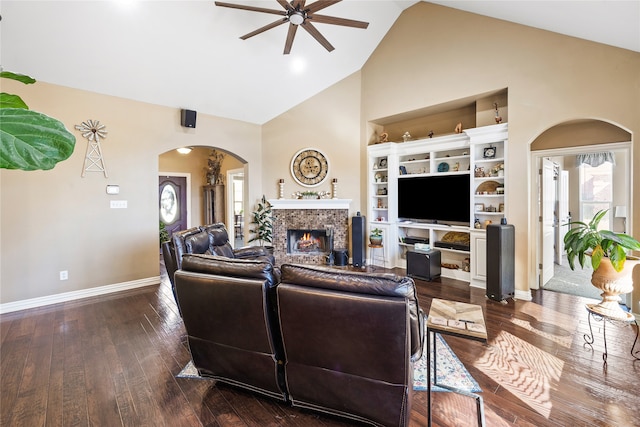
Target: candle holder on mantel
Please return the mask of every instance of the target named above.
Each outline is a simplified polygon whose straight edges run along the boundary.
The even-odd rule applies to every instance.
[[[284,179],[280,179],[279,182],[279,199],[284,199]]]
[[[333,199],[337,199],[337,183],[338,181],[335,177],[332,181],[332,197]]]

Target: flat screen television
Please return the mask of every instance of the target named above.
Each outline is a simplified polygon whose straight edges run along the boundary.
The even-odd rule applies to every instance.
[[[403,220],[408,220],[439,223],[470,225],[470,174],[453,174],[451,175],[439,175],[398,178],[398,217]]]

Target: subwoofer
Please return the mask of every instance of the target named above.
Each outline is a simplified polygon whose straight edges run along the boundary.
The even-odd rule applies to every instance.
[[[359,211],[356,216],[352,217],[352,237],[351,241],[352,247],[352,263],[354,267],[363,267],[365,264],[366,251],[365,238],[365,217],[360,215]]]
[[[195,111],[186,109],[182,109],[181,112],[181,124],[183,127],[194,128],[196,127],[196,122],[197,112]]]
[[[490,299],[503,302],[509,297],[513,298],[515,293],[515,230],[513,225],[507,224],[495,225],[491,224],[486,227],[486,273],[486,296]]]

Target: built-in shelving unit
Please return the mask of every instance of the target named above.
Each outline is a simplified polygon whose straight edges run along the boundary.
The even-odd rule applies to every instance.
[[[506,174],[507,124],[500,124],[465,130],[461,133],[398,143],[390,142],[368,146],[368,196],[367,219],[370,229],[377,228],[383,229],[387,264],[395,267],[406,268],[406,252],[415,248],[413,242],[429,242],[430,247],[440,249],[443,267],[442,276],[470,282],[475,286],[484,286],[485,276],[485,230],[487,224],[500,222],[506,216],[507,208]],[[469,197],[471,223],[462,225],[435,224],[405,221],[398,217],[398,181],[409,177],[439,175],[455,175],[470,174],[470,187],[467,194],[456,194],[451,197]],[[468,250],[436,247],[434,242],[440,242],[448,232],[462,233],[457,236],[468,235]],[[447,203],[447,200],[434,200],[433,203]]]

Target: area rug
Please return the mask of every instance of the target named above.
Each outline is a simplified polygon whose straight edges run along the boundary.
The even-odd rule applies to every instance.
[[[437,342],[437,383],[463,390],[474,392],[480,392],[482,391],[478,384],[470,374],[440,334],[435,334]],[[425,346],[421,359],[414,363],[414,390],[422,391],[426,391],[428,386],[427,380],[426,347],[426,339]],[[448,389],[433,385],[431,391],[449,391]],[[431,383],[433,384],[434,369],[431,369]],[[433,367],[434,360],[432,355],[430,362]],[[431,349],[433,355],[433,344]]]
[[[200,376],[192,361],[190,360],[180,372],[176,377],[179,378],[188,378],[203,379],[207,379]]]
[[[438,383],[464,390],[475,392],[480,392],[481,390],[477,383],[469,373],[441,336],[436,334],[437,343]],[[414,390],[423,391],[427,391],[426,344],[421,359],[414,363]],[[192,361],[189,361],[176,377],[180,378],[207,379],[200,376]],[[450,391],[441,387],[433,386],[431,391]],[[433,356],[430,361],[433,367]],[[433,379],[433,368],[431,374]]]

